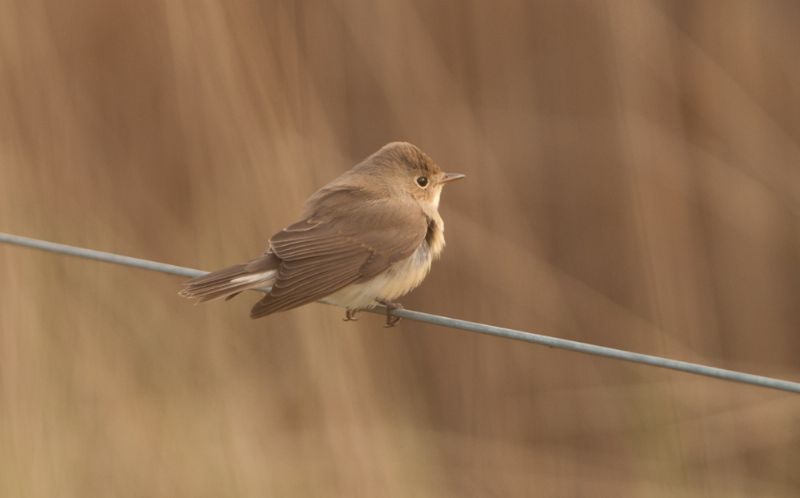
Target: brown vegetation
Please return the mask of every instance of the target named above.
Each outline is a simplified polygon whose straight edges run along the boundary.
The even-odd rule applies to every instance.
[[[260,253],[268,236],[298,215],[303,198],[388,140],[410,140],[446,168],[467,173],[468,180],[446,191],[442,204],[449,246],[424,285],[404,300],[406,307],[796,380],[800,378],[800,63],[800,4],[792,1],[417,1],[1,0],[0,5],[0,230],[208,270]],[[411,323],[386,332],[375,315],[345,324],[339,309],[316,304],[258,321],[247,318],[255,296],[195,307],[177,297],[177,278],[0,246],[0,497],[347,496],[797,496],[800,492],[800,403],[796,396]]]

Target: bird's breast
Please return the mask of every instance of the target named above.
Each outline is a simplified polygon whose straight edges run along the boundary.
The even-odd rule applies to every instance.
[[[424,241],[411,256],[395,263],[382,274],[375,278],[378,298],[391,301],[409,292],[420,285],[429,272],[434,258],[428,242]]]
[[[423,245],[427,244],[427,247],[432,259],[437,259],[444,248],[445,244],[444,234],[444,223],[437,211],[434,216],[429,216],[425,240]]]
[[[384,272],[365,284],[372,284],[371,290],[375,290],[376,299],[391,301],[404,295],[420,285],[430,271],[433,260],[437,258],[444,248],[443,222],[436,212],[436,216],[428,219],[428,226],[425,238],[417,249],[407,259],[397,261]]]
[[[409,256],[392,264],[384,271],[368,281],[351,284],[325,298],[329,302],[352,309],[363,309],[375,307],[377,300],[392,301],[406,294],[421,284],[429,272],[433,261],[439,256],[445,246],[443,221],[436,211],[431,214],[427,214],[428,223],[426,235],[416,250]]]
[[[433,259],[433,254],[426,240],[410,256],[391,265],[383,272],[368,281],[348,285],[326,298],[329,302],[352,309],[359,309],[372,308],[377,304],[377,300],[391,301],[406,294],[418,286],[429,273]]]

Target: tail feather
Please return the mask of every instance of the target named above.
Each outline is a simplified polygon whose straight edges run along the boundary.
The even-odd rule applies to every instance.
[[[181,296],[201,302],[209,301],[222,298],[232,298],[237,294],[246,290],[272,285],[277,272],[272,259],[263,257],[248,263],[234,265],[185,282],[183,289],[179,292]]]

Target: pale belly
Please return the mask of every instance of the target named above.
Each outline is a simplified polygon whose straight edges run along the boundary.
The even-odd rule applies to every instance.
[[[429,273],[433,258],[431,253],[426,244],[422,244],[408,259],[396,262],[381,274],[366,282],[352,284],[326,297],[324,301],[351,309],[365,309],[375,307],[377,300],[392,301],[406,294],[418,286]]]

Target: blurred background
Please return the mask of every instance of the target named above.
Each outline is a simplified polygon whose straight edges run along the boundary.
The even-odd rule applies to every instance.
[[[409,140],[428,152],[444,169],[466,173],[469,179],[448,188],[441,202],[449,246],[425,283],[402,302],[413,309],[789,379],[800,380],[800,63],[800,3],[793,1],[438,1],[0,0],[0,230],[208,270],[250,258],[264,250],[268,237],[299,215],[304,198],[388,141]],[[341,309],[316,304],[256,321],[247,318],[255,294],[196,307],[176,295],[181,279],[2,245],[0,259],[0,497],[609,496],[797,496],[800,492],[800,403],[797,396],[408,322],[387,331],[380,316],[365,315],[356,323],[343,323]]]

